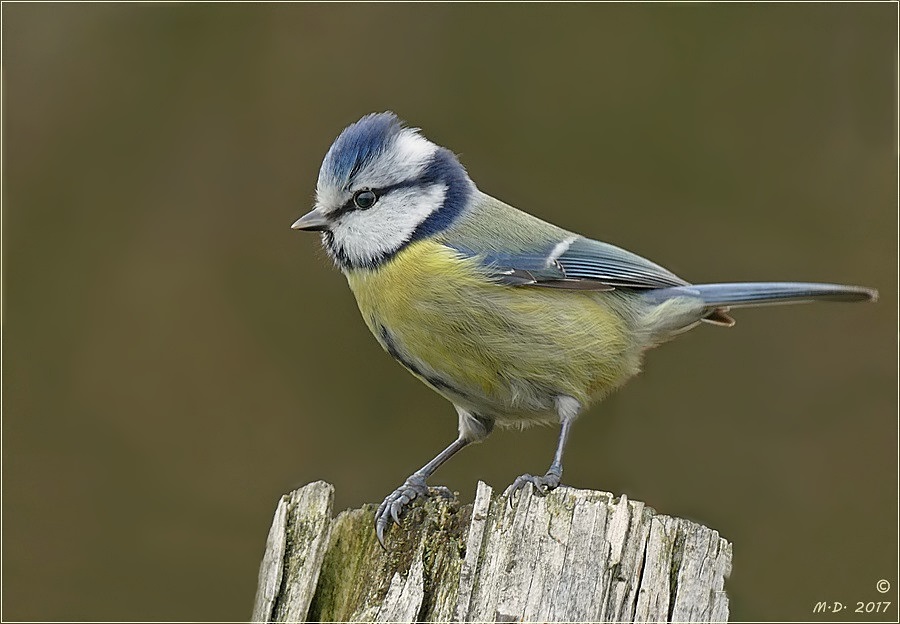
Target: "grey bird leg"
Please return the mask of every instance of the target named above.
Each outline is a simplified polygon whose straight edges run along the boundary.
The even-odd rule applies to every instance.
[[[504,493],[511,505],[511,496],[526,486],[530,482],[534,487],[534,491],[538,496],[543,496],[559,486],[563,471],[562,458],[569,436],[572,424],[580,409],[580,405],[570,397],[558,397],[557,404],[561,422],[561,428],[554,458],[546,474],[542,476],[535,476],[528,473],[517,477]]]
[[[384,532],[391,518],[398,526],[400,523],[400,515],[406,506],[419,496],[424,497],[430,492],[425,480],[436,471],[436,469],[472,441],[461,436],[452,443],[424,466],[408,477],[402,485],[386,497],[379,507],[375,515],[376,538],[385,549]],[[446,488],[435,488],[440,495],[452,498],[452,493]]]

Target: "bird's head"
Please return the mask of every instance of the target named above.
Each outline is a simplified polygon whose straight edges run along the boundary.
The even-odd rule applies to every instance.
[[[321,167],[317,183],[315,208],[292,224],[294,229],[322,231],[325,248],[343,269],[374,267],[387,260],[411,242],[431,236],[449,226],[464,209],[474,193],[475,187],[454,154],[422,137],[417,129],[405,127],[393,112],[368,115],[344,129],[328,150]]]

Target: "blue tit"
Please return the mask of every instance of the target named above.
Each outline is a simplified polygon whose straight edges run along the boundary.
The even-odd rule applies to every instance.
[[[390,518],[397,522],[410,501],[430,493],[425,479],[465,446],[483,439],[497,426],[559,423],[560,434],[550,468],[543,476],[523,474],[505,491],[508,496],[530,483],[540,495],[560,485],[563,453],[575,418],[589,405],[605,397],[639,372],[644,352],[701,323],[732,326],[731,307],[814,301],[874,301],[878,292],[869,288],[830,284],[782,282],[692,284],[647,259],[610,244],[589,239],[536,218],[478,190],[453,152],[434,144],[389,112],[368,115],[344,129],[328,150],[318,176],[315,208],[292,224],[294,229],[320,231],[324,248],[347,278],[365,323],[382,347],[413,375],[452,403],[458,415],[458,438],[385,498],[375,514],[376,534],[382,544]]]

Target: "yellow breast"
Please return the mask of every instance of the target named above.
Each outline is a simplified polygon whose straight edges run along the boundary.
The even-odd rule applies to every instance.
[[[561,394],[572,396],[584,404],[612,389],[638,371],[640,350],[631,347],[620,299],[608,293],[506,286],[489,280],[477,260],[462,258],[453,250],[433,241],[415,242],[378,269],[349,271],[346,275],[368,327],[383,346],[420,378],[456,403],[503,421],[552,419],[553,398]]]

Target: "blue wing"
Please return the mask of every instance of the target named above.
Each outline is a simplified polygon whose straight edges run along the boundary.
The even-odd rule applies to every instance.
[[[488,195],[481,193],[454,223],[435,237],[442,243],[456,250],[465,257],[477,259],[494,280],[508,285],[549,287],[579,290],[610,290],[618,288],[648,289],[684,286],[688,283],[664,268],[638,255],[610,244],[585,238],[518,210]]]
[[[638,255],[612,245],[575,235],[571,235],[551,243],[546,243],[532,251],[501,251],[495,250],[481,251],[467,248],[457,243],[451,245],[465,256],[478,258],[493,277],[502,283],[518,286],[532,286],[584,290],[611,290],[617,288],[629,288],[648,289],[687,285],[689,283],[664,268]]]

